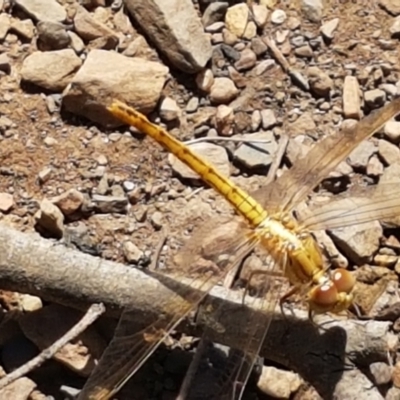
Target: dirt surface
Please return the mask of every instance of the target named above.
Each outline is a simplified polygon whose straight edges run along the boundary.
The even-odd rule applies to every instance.
[[[160,261],[197,227],[206,224],[208,232],[233,213],[222,198],[198,182],[181,178],[172,170],[167,153],[150,139],[128,128],[108,129],[58,107],[61,103],[61,95],[22,81],[20,72],[25,58],[37,50],[37,34],[28,39],[11,28],[6,37],[0,41],[0,54],[8,55],[11,71],[0,73],[0,222],[22,231],[37,230],[35,216],[43,199],[51,199],[74,188],[84,196],[82,208],[66,217],[62,227],[69,233],[70,246],[103,258],[146,268],[152,263],[161,240],[167,239],[161,250]],[[257,75],[256,66],[237,72],[243,84],[236,99],[230,105],[234,111],[233,138],[262,129],[251,129],[252,114],[256,110],[272,109],[277,119],[273,131],[278,144],[283,132],[291,135],[292,150],[298,146],[294,139],[304,134],[303,142],[308,145],[337,129],[343,118],[343,79],[350,74],[358,78],[363,113],[368,114],[373,107],[367,104],[366,91],[383,88],[385,99],[391,98],[390,91],[400,89],[399,66],[400,43],[391,28],[396,19],[376,2],[364,1],[325,1],[321,22],[310,22],[299,5],[303,2],[271,1],[267,24],[257,30],[257,38],[287,36],[278,46],[291,67],[307,78],[309,66],[316,66],[330,78],[327,95],[319,96],[312,90],[301,89],[276,62],[270,71]],[[198,339],[175,334],[169,343],[157,352],[135,378],[131,389],[126,387],[119,398],[130,398],[129,390],[134,390],[136,399],[174,399]],[[194,75],[179,72],[149,41],[141,51],[150,59],[167,65],[170,69],[170,77],[160,96],[173,98],[181,111],[180,118],[166,124],[173,135],[183,140],[193,139],[197,128],[204,127],[203,136],[216,127],[215,120],[203,117],[210,108],[216,112],[217,105],[211,103],[208,94],[197,88]],[[40,368],[32,378],[39,385],[30,395],[29,399],[62,398],[66,396],[60,385],[81,386],[84,379],[53,361]],[[384,171],[392,165],[400,164],[400,151],[390,163],[376,148],[365,164],[339,171],[338,180],[344,182],[378,182]],[[228,149],[230,171],[234,180],[244,188],[257,189],[265,181],[269,166],[252,169],[240,162],[235,156],[239,142],[219,142]],[[392,257],[384,272],[398,272],[399,235],[396,229],[385,230],[380,244],[393,243],[367,257],[361,256],[358,263],[335,249],[353,270],[363,264],[376,265],[376,255]],[[228,76],[227,67],[235,64],[219,50],[219,32],[212,33],[214,52],[208,66],[223,76]],[[100,189],[103,195],[126,199],[126,204],[120,209],[116,206],[117,200],[110,199],[109,209],[93,206],[93,197]],[[305,382],[289,395],[293,399],[319,398]],[[321,37],[321,25],[338,17],[339,22],[331,40]],[[246,399],[273,398],[258,389],[256,382],[250,382]],[[3,13],[11,15],[14,20],[31,20],[18,7],[10,8],[5,4]],[[389,396],[394,382],[392,377],[378,386],[383,398],[397,398]],[[10,343],[21,333],[16,327],[14,333],[1,338],[2,349],[10,349]],[[271,22],[272,13],[279,9],[286,13],[286,21],[278,25]],[[192,97],[198,97],[201,103],[194,113],[186,113],[185,108]],[[377,149],[377,137],[399,149],[398,140],[389,138],[381,133],[371,140]],[[296,157],[290,155],[288,150],[281,163],[280,170],[288,169]],[[372,157],[381,165],[382,173],[367,174]],[[239,53],[250,46],[251,40],[238,39],[235,50]],[[22,350],[21,363],[37,350],[31,342],[21,340],[35,349]],[[3,293],[5,312],[15,300],[10,293]],[[257,60],[256,64],[273,58],[267,49]],[[3,207],[5,194],[12,194],[12,207]],[[311,56],[303,56],[299,48],[310,44]],[[196,9],[201,16],[208,4],[195,2]],[[134,32],[133,38],[145,33],[132,21]],[[293,29],[288,26],[290,18],[298,18],[299,26]],[[158,107],[149,117],[160,123]],[[68,11],[77,5],[72,2],[61,2]],[[308,115],[314,123],[300,122],[303,115]],[[56,240],[51,232],[41,229],[43,235]],[[105,7],[110,16],[108,23],[112,24],[111,5]],[[6,370],[11,367],[6,364],[3,350],[2,365]],[[87,42],[84,54],[91,48]],[[114,22],[113,29],[121,33]]]

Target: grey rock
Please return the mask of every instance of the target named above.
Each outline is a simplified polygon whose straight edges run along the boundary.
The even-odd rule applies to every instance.
[[[230,165],[227,153],[225,148],[221,147],[211,143],[204,142],[200,142],[189,146],[195,153],[207,161],[216,168],[219,172],[225,176],[229,177],[230,173]],[[185,165],[174,156],[171,153],[168,157],[170,163],[175,173],[182,177],[186,179],[191,179],[198,180],[199,176],[195,173],[188,167]]]
[[[127,212],[128,200],[126,197],[122,197],[108,196],[94,194],[92,198],[93,205],[96,212],[101,213],[123,213],[123,214]]]
[[[312,22],[320,22],[322,18],[323,10],[323,5],[322,0],[301,0],[301,9],[303,14],[305,18]]]
[[[277,144],[274,135],[271,131],[261,132],[242,136],[247,140],[256,139],[269,140],[265,143],[245,143],[241,144],[234,154],[234,157],[247,168],[263,168],[268,167],[271,163],[275,155],[277,148]]]
[[[195,73],[204,68],[211,56],[212,50],[211,44],[209,38],[205,33],[201,22],[191,0],[148,0],[144,2],[143,0],[125,0],[125,6],[129,12],[145,32],[160,52],[164,53],[173,65],[184,72]]]

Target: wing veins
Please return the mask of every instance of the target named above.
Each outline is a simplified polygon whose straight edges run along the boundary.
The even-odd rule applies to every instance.
[[[252,249],[257,245],[258,238],[253,231],[248,236],[236,243],[233,252],[235,259],[217,274],[211,274],[205,279],[204,275],[199,275],[188,283],[182,284],[182,289],[174,293],[168,302],[177,305],[171,313],[173,315],[166,318],[160,318],[140,331],[130,335],[124,333],[125,329],[131,322],[129,315],[129,309],[123,312],[113,338],[103,355],[94,371],[89,378],[78,398],[80,400],[92,399],[99,400],[109,400],[144,363],[174,328],[204,299],[212,288]],[[146,340],[146,335],[151,336],[155,331],[155,340]],[[232,246],[228,242],[225,247]]]
[[[397,115],[400,111],[400,97],[392,101],[380,109],[373,112],[361,120],[353,127],[343,129],[325,138],[313,146],[306,156],[297,161],[292,168],[283,174],[272,185],[269,185],[254,192],[254,197],[260,201],[263,206],[267,206],[270,201],[273,205],[278,205],[281,211],[289,212],[307,196],[331,171],[357,147],[360,142],[371,136],[385,124],[388,120]]]
[[[363,190],[364,195],[359,197],[345,198],[330,202],[313,211],[303,219],[299,219],[299,223],[306,229],[311,230],[322,230],[339,228],[372,221],[385,219],[393,216],[400,215],[400,189],[387,184],[382,185],[378,185],[369,187]],[[389,187],[392,190],[384,190]],[[347,204],[350,202],[354,203],[351,205]]]

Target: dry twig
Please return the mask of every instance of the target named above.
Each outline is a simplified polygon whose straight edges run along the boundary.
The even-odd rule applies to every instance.
[[[102,314],[105,312],[105,308],[103,304],[92,304],[89,308],[81,320],[75,325],[58,340],[49,347],[45,349],[38,355],[17,369],[10,373],[0,380],[0,389],[2,389],[16,380],[27,375],[28,373],[41,366],[46,361],[50,359],[69,342],[78,336]]]

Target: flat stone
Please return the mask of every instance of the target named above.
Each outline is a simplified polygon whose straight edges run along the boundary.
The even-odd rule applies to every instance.
[[[54,51],[42,52],[38,51],[33,53],[24,59],[20,73],[23,80],[34,84],[40,87],[53,91],[62,91],[72,80],[75,74],[81,66],[82,62],[72,49],[63,49]]]
[[[384,105],[384,104],[386,100],[386,94],[383,90],[379,89],[372,89],[374,90],[369,90],[364,93],[364,99],[367,106],[372,109],[378,108]]]
[[[118,213],[124,214],[127,212],[128,200],[123,194],[115,196],[115,195],[108,196],[104,195],[96,195],[98,194],[92,196],[92,200],[94,208],[97,213],[103,213],[107,214]]]
[[[391,14],[395,16],[400,15],[400,4],[399,0],[379,0],[379,2],[378,2],[381,7]]]
[[[322,0],[301,0],[301,9],[303,14],[305,18],[312,22],[320,22],[322,18],[323,12],[323,5]]]
[[[287,17],[287,15],[284,10],[278,9],[276,10],[274,10],[271,15],[271,22],[277,25],[281,25],[282,24],[286,21]]]
[[[371,364],[370,363],[369,368],[370,372],[373,377],[374,381],[376,385],[381,385],[388,384],[392,379],[392,367],[387,364],[388,363],[382,362],[375,362]]]
[[[201,90],[205,92],[209,92],[214,83],[214,77],[213,73],[210,69],[206,69],[198,73],[196,77],[196,81],[197,87]]]
[[[124,256],[127,262],[133,264],[138,264],[143,257],[144,255],[143,251],[140,250],[135,244],[130,241],[127,241],[123,243],[123,248]]]
[[[399,147],[385,140],[381,139],[380,139],[378,143],[378,150],[379,154],[386,164],[390,165],[394,163],[400,163],[400,151]]]
[[[336,30],[339,23],[339,18],[335,18],[333,19],[328,21],[324,23],[323,24],[321,27],[321,32],[324,37],[329,40],[332,40],[334,36],[334,31]]]
[[[37,386],[35,382],[30,379],[26,377],[22,377],[12,382],[0,390],[0,398],[4,399],[23,400],[32,399],[31,395],[34,390]]]
[[[315,133],[316,125],[311,113],[309,112],[304,112],[304,113],[300,115],[298,119],[294,122],[288,125],[288,132],[292,136],[302,135],[307,133],[311,133],[313,134]]]
[[[266,59],[268,60],[262,60],[255,68],[255,72],[257,76],[259,76],[270,70],[276,66],[276,62],[275,61],[271,59]]]
[[[34,36],[35,32],[35,28],[33,23],[30,19],[24,20],[12,19],[10,30],[14,31],[18,36],[23,38],[27,40],[32,40]]]
[[[378,177],[382,175],[384,170],[384,168],[382,164],[376,155],[373,155],[368,162],[366,172],[368,176]]]
[[[63,104],[68,111],[84,116],[107,127],[115,127],[123,124],[105,111],[105,105],[109,105],[115,97],[146,114],[154,110],[158,102],[168,74],[168,68],[157,62],[148,61],[138,57],[130,58],[114,52],[102,50],[92,50],[88,55],[83,65],[73,79],[72,84],[64,93]]]
[[[357,169],[361,169],[365,170],[368,164],[369,159],[375,154],[377,150],[375,146],[372,142],[368,141],[363,141],[358,145],[356,149],[352,151],[348,157],[348,162],[353,168]]]
[[[81,54],[85,49],[85,45],[82,39],[75,33],[71,31],[67,31],[68,35],[70,38],[70,45],[71,47],[77,54]]]
[[[229,136],[233,134],[233,125],[235,121],[235,118],[233,110],[231,107],[224,105],[218,105],[215,119],[215,123],[218,134],[222,136]]]
[[[328,97],[333,87],[333,81],[328,74],[317,67],[310,67],[307,72],[308,74],[308,78],[311,90],[318,96],[324,97]]]
[[[165,121],[172,121],[176,119],[180,116],[181,112],[181,111],[176,101],[170,97],[165,97],[161,102],[159,111],[160,113],[160,117]]]
[[[249,21],[246,27],[245,31],[243,35],[243,39],[250,40],[256,37],[257,35],[257,27],[254,21]]]
[[[267,24],[268,20],[269,11],[265,5],[253,3],[252,6],[252,11],[254,20],[257,26],[258,27],[262,29]]]
[[[274,367],[267,366],[263,366],[262,369],[261,375],[257,384],[258,389],[263,393],[268,396],[275,398],[285,399],[289,399],[293,393],[297,392],[303,383],[303,381],[299,375],[293,372],[289,371],[281,370]]]
[[[40,204],[40,209],[35,215],[36,224],[42,228],[48,233],[52,234],[55,238],[60,238],[63,236],[64,228],[64,217],[60,209],[47,199],[43,199]]]
[[[394,38],[398,38],[400,35],[400,16],[398,17],[396,17],[394,21],[391,26],[390,25],[389,32],[390,32],[392,37]]]
[[[0,192],[0,212],[5,213],[9,212],[12,208],[14,206],[14,202],[13,195],[11,194],[2,192],[1,194]]]
[[[361,110],[360,89],[358,81],[356,77],[352,76],[346,76],[344,81],[343,92],[343,113],[345,118],[360,119],[361,115]]]
[[[382,227],[378,221],[372,221],[366,223],[358,224],[342,228],[334,229],[330,231],[332,237],[335,243],[350,260],[357,264],[365,263],[371,260],[373,255],[378,251],[381,237],[383,233]],[[354,206],[350,199],[344,199],[343,202],[347,202],[349,206],[343,205],[344,210],[346,208],[350,209]]]
[[[97,39],[105,37],[114,37],[118,44],[118,37],[116,33],[106,25],[102,23],[97,20],[82,6],[78,6],[76,12],[74,19],[74,24],[75,32],[83,39],[87,41],[91,41]]]
[[[295,54],[300,57],[307,58],[309,58],[313,57],[313,51],[311,47],[307,44],[307,45],[302,46],[295,49]]]
[[[242,71],[247,70],[253,68],[256,63],[257,59],[256,55],[251,49],[247,48],[240,53],[240,59],[235,63],[235,67],[238,71]]]
[[[252,144],[242,143],[234,153],[234,157],[247,168],[253,169],[254,168],[264,168],[269,166],[274,159],[277,149],[277,144],[274,135],[270,130],[266,132],[262,132],[244,135],[242,137],[248,141],[254,139],[260,139],[269,141],[264,143],[250,143]]]
[[[239,38],[243,36],[248,22],[249,14],[249,9],[246,3],[240,3],[228,8],[225,17],[225,23],[228,30]]]
[[[8,32],[11,25],[11,19],[9,15],[4,13],[3,13],[1,14],[0,15],[0,40],[4,40]]]
[[[209,97],[211,102],[217,104],[223,104],[228,103],[237,97],[239,92],[234,83],[231,79],[223,77],[218,77],[220,78],[215,78],[214,82],[210,89],[210,93]]]
[[[189,145],[190,149],[217,169],[223,176],[230,177],[230,165],[228,156],[226,150],[222,147],[211,143],[205,142],[202,142]],[[169,153],[168,159],[174,172],[178,174],[181,178],[188,179],[198,180],[200,179],[198,175],[180,161],[173,155]]]
[[[187,73],[196,73],[203,69],[211,57],[212,51],[212,47],[209,37],[204,31],[203,26],[191,0],[126,0],[124,3],[126,8],[160,52],[164,54],[175,67]]]
[[[57,206],[61,210],[64,215],[70,215],[80,209],[84,202],[84,195],[76,189],[72,188],[58,196],[51,199],[51,202]]]
[[[384,135],[391,141],[395,143],[399,143],[400,141],[400,122],[398,121],[393,120],[387,122],[384,127]]]
[[[66,10],[55,0],[15,0],[14,4],[19,8],[21,8],[24,12],[37,21],[42,21],[65,22],[67,15]]]
[[[257,37],[255,38],[253,38],[251,42],[251,48],[257,56],[261,56],[267,52],[268,48],[264,41],[261,38]]]
[[[41,21],[36,25],[39,40],[40,44],[42,50],[59,50],[68,47],[71,41],[71,38],[68,33],[65,26],[61,23],[50,21]]]
[[[261,121],[262,127],[265,131],[266,130],[273,128],[277,123],[277,119],[273,110],[271,109],[263,109],[265,110],[261,110]]]
[[[21,294],[20,299],[20,304],[22,309],[26,312],[32,312],[41,309],[43,306],[42,300],[39,297],[27,294]]]

